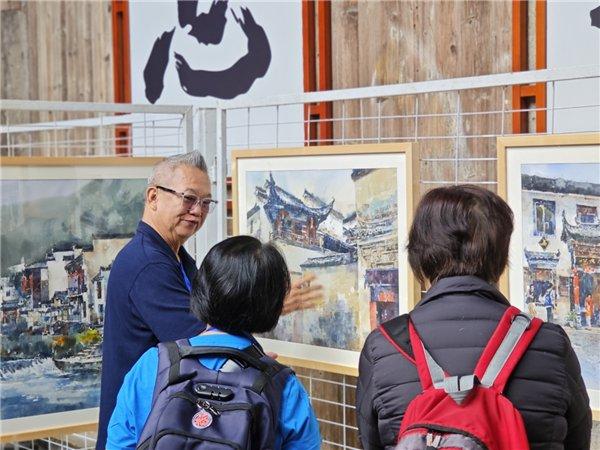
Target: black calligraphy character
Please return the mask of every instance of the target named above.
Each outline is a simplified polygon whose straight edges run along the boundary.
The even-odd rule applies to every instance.
[[[212,96],[223,99],[231,99],[249,91],[255,80],[264,76],[268,70],[271,60],[271,51],[269,42],[263,27],[257,24],[248,8],[241,8],[242,19],[239,19],[231,9],[233,17],[247,38],[247,53],[229,68],[219,71],[195,70],[190,67],[184,56],[175,52],[176,67],[182,89],[190,95],[198,97]],[[227,20],[226,15],[228,0],[213,0],[208,13],[197,14],[197,0],[178,0],[178,15],[180,27],[192,26],[188,34],[196,38],[199,44],[213,45],[221,42]],[[146,86],[146,97],[152,104],[160,98],[164,85],[163,80],[169,60],[170,46],[175,29],[162,34],[155,42],[144,70],[144,79]]]

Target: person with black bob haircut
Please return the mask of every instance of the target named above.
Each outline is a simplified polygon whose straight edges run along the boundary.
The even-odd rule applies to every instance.
[[[490,190],[470,185],[435,188],[426,194],[417,207],[408,238],[408,260],[415,275],[423,284],[431,286],[410,314],[410,318],[424,345],[436,362],[449,374],[455,376],[472,375],[480,355],[510,303],[498,290],[496,285],[508,262],[510,237],[513,231],[513,214],[506,202]],[[509,379],[504,394],[521,413],[531,449],[588,449],[590,445],[592,419],[589,401],[577,358],[564,330],[556,324],[544,323]],[[422,390],[416,367],[404,357],[384,335],[379,327],[369,335],[361,352],[356,400],[358,425],[361,442],[365,450],[391,448],[395,446],[402,420],[409,404]],[[397,330],[397,336],[407,335],[406,323],[397,318],[389,322],[404,323],[404,329]]]
[[[255,342],[251,334],[269,331],[275,327],[282,312],[284,300],[290,289],[290,275],[284,258],[273,244],[262,242],[252,236],[235,236],[216,244],[205,257],[192,284],[190,305],[192,313],[207,325],[206,330],[188,340],[191,347],[225,347],[240,350],[249,349]],[[107,450],[118,449],[135,449],[152,408],[152,402],[158,366],[158,348],[154,347],[145,352],[126,376],[117,399],[117,403],[108,428]],[[291,371],[282,389],[277,428],[273,449],[290,450],[319,450],[321,440],[318,424],[305,389]],[[228,360],[224,357],[199,357],[200,363],[212,370],[231,370],[224,367]]]
[[[262,333],[272,330],[276,325],[283,308],[283,301],[290,288],[290,275],[284,258],[274,245],[269,243],[262,243],[257,239],[247,235],[228,239],[213,247],[205,258],[193,283],[190,305],[192,313],[202,321],[224,332],[233,334],[254,333]]]

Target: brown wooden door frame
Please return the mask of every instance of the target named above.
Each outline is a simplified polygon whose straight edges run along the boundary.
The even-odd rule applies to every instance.
[[[304,91],[308,92],[332,90],[331,30],[331,2],[327,0],[302,0],[303,57]],[[305,138],[309,145],[328,145],[333,143],[332,102],[318,102],[304,105],[304,114],[305,124],[304,128]]]
[[[131,72],[129,16],[129,4],[128,0],[112,0],[112,27],[113,49],[113,65],[114,99],[114,103],[131,103]],[[131,154],[131,125],[119,125],[115,127],[115,154],[120,154],[127,155]]]
[[[532,103],[536,106],[536,127],[535,132],[540,133],[547,132],[547,114],[546,110],[547,104],[546,83],[536,83],[529,85],[518,85],[512,87],[512,105],[513,133],[517,134],[529,132],[527,106]],[[528,65],[528,37],[529,33],[528,26],[528,0],[513,0],[513,29],[512,68],[513,72],[525,71],[530,69]],[[535,0],[535,44],[536,54],[535,69],[545,69],[547,65],[547,0]]]

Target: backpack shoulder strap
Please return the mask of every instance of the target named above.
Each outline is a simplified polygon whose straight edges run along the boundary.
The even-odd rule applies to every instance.
[[[251,342],[251,346],[245,348],[243,351],[252,357],[258,359],[267,364],[267,368],[265,373],[270,377],[275,377],[280,371],[285,371],[289,374],[295,374],[295,372],[289,367],[283,364],[279,363],[276,359],[272,358],[266,354],[262,346],[255,337],[248,333],[247,335]]]
[[[412,348],[410,342],[409,329],[408,325],[409,319],[409,314],[404,314],[379,325],[379,330],[386,340],[405,358],[412,363],[416,365]]]
[[[495,388],[498,392],[502,393],[509,378],[521,358],[527,350],[530,344],[543,323],[540,319],[534,318],[532,319],[512,305],[506,310],[488,343],[484,349],[475,369],[475,374],[483,386]]]
[[[271,406],[271,418],[276,434],[279,429],[279,416],[281,408],[282,394],[288,382],[288,378],[295,374],[291,368],[280,363],[267,355],[260,359],[264,361],[270,366],[269,372],[262,372],[255,380],[252,389],[258,392],[266,398]]]
[[[268,383],[274,384],[278,396],[280,396],[289,375],[294,374],[294,371],[289,367],[280,363],[274,359],[265,354],[259,344],[258,348],[254,346],[247,347],[245,351],[252,355],[254,354],[267,364],[267,370],[263,372],[263,376],[256,379],[253,388],[258,392],[262,392],[265,387]]]
[[[171,341],[172,342],[158,343],[158,363],[157,376],[153,394],[152,404],[153,406],[160,392],[173,382],[172,381],[179,377],[179,366],[181,359],[177,342]]]
[[[432,386],[439,387],[443,384],[445,373],[425,348],[413,325],[409,314],[404,314],[395,318],[380,325],[379,329],[383,336],[389,341],[392,346],[410,362],[416,366],[422,387],[424,390]]]
[[[425,347],[412,322],[410,319],[408,324],[411,346],[413,350],[415,361],[415,363],[423,391],[431,387],[442,388],[446,377],[446,373],[433,358],[429,352]]]

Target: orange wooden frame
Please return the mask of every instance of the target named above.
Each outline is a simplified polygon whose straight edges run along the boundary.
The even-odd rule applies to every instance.
[[[521,85],[513,86],[512,93],[513,125],[514,134],[529,132],[527,111],[516,111],[526,109],[529,102],[533,101],[537,109],[545,109],[536,111],[536,133],[545,132],[547,127],[547,114],[545,110],[547,104],[546,83],[538,83],[531,85]],[[512,68],[513,72],[525,71],[529,69],[528,64],[528,28],[527,24],[528,10],[527,0],[513,0],[513,29]],[[546,15],[547,5],[546,0],[535,0],[535,17],[536,23],[535,44],[536,54],[535,69],[545,69],[547,65],[547,50],[546,46],[547,26],[547,19]]]
[[[128,0],[112,0],[112,27],[113,49],[113,65],[114,99],[115,103],[131,103],[131,81],[130,58],[129,6]],[[115,127],[115,154],[122,155],[131,153],[131,125],[120,125]]]
[[[331,2],[327,0],[303,0],[302,4],[304,91],[309,92],[324,90],[332,89],[331,60]],[[305,124],[304,133],[309,145],[327,145],[333,143],[332,106],[331,102],[305,104],[304,111]]]

